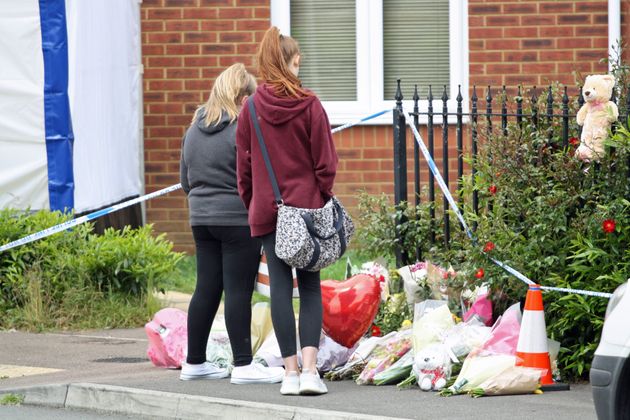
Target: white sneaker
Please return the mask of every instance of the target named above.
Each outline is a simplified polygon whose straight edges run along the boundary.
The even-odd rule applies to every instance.
[[[234,367],[231,374],[231,384],[245,384],[268,383],[276,383],[281,382],[284,376],[284,368],[280,367],[266,367],[259,363],[253,362],[251,364],[243,366]]]
[[[283,395],[300,395],[300,375],[294,371],[290,371],[292,372],[287,372],[285,376],[283,377],[280,392]]]
[[[327,387],[321,379],[317,371],[313,373],[308,370],[304,370],[300,376],[299,381],[299,391],[300,395],[317,395],[324,394],[328,392]]]
[[[183,363],[180,376],[180,380],[214,379],[226,378],[229,374],[229,370],[225,368],[220,367],[208,362],[204,362],[203,364],[193,364]]]

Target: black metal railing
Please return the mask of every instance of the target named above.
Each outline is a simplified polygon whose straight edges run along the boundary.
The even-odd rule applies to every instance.
[[[426,112],[421,112],[419,105],[421,98],[416,84],[413,96],[413,111],[408,114],[413,117],[415,126],[419,129],[421,116],[426,116],[427,138],[427,147],[430,154],[434,158],[435,140],[435,132],[434,117],[441,117],[442,145],[442,176],[447,186],[451,175],[456,175],[458,191],[461,190],[463,176],[465,175],[464,160],[464,126],[470,124],[470,152],[473,163],[478,154],[479,129],[485,124],[486,134],[490,136],[493,132],[493,120],[500,120],[501,132],[507,137],[509,119],[514,119],[521,129],[529,120],[536,129],[544,123],[550,127],[559,119],[562,146],[566,148],[569,144],[570,132],[570,123],[574,121],[575,114],[570,113],[570,98],[566,87],[562,88],[560,101],[555,101],[552,86],[546,89],[545,109],[541,116],[539,108],[540,99],[536,85],[532,88],[529,100],[529,110],[524,110],[522,86],[518,87],[512,103],[508,102],[507,91],[505,85],[498,91],[499,113],[493,112],[493,100],[497,98],[492,86],[487,86],[485,101],[485,112],[479,112],[480,101],[477,92],[477,87],[473,86],[470,98],[470,112],[463,112],[463,98],[460,84],[456,98],[456,112],[452,113],[448,111],[448,100],[447,87],[443,86],[441,98],[442,108],[439,112],[434,111],[433,87],[429,84],[426,97],[427,103]],[[402,105],[403,97],[398,79],[395,97],[396,104],[393,113],[394,158],[394,194],[395,204],[408,200],[407,144],[407,130]],[[430,225],[429,240],[434,245],[436,241],[435,182],[434,175],[428,170],[427,191],[426,199],[432,204],[429,209]],[[421,200],[421,160],[418,145],[412,137],[414,145],[413,154],[414,163],[413,169],[414,201],[417,206]],[[451,174],[449,163],[449,131],[455,119],[456,146],[457,156],[456,174]],[[447,200],[443,197],[443,246],[449,247],[451,227],[448,204]],[[622,88],[625,93],[625,100],[622,106],[623,114],[620,113],[619,122],[625,124],[630,116],[630,87],[626,86]],[[475,212],[479,212],[479,199],[477,190],[473,189],[470,204]],[[409,262],[408,255],[402,249],[396,257],[399,264]],[[574,98],[577,109],[584,104],[581,88]],[[473,164],[469,170],[474,181],[477,170]],[[465,199],[460,193],[456,198],[461,205]],[[614,93],[611,99],[619,105],[622,101],[617,101]],[[554,134],[551,128],[548,135],[550,140]],[[577,127],[578,138],[582,128]],[[508,105],[516,110],[510,112]],[[468,124],[463,121],[466,117]],[[416,251],[416,258],[420,257]]]

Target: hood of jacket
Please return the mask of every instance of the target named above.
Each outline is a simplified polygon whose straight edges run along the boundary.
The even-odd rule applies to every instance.
[[[204,133],[212,134],[217,133],[221,131],[230,125],[230,119],[227,113],[222,112],[221,118],[217,124],[211,124],[207,127],[205,122],[206,114],[205,112],[199,112],[194,124]]]
[[[256,110],[257,114],[267,122],[273,125],[283,124],[305,111],[317,97],[315,95],[299,99],[291,97],[279,97],[275,95],[272,88],[268,84],[263,84],[258,87],[256,91],[255,100]]]

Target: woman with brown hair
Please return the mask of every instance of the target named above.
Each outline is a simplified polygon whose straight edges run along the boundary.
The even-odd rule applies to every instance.
[[[247,219],[247,212],[237,192],[235,135],[237,119],[242,105],[256,89],[256,79],[247,72],[243,64],[237,63],[226,69],[217,77],[207,102],[197,110],[183,140],[180,169],[181,184],[188,198],[190,221],[195,243],[197,266],[197,284],[188,310],[188,349],[186,362],[182,367],[180,380],[225,378],[230,374],[229,370],[213,365],[206,361],[206,348],[211,327],[225,290],[225,321],[233,354],[235,368],[231,371],[231,383],[238,384],[280,382],[285,374],[282,368],[271,368],[252,362],[252,351],[250,331],[251,315],[251,299],[260,256],[260,241],[252,238]]]
[[[259,76],[264,80],[252,98],[268,153],[285,204],[303,208],[321,208],[331,198],[338,159],[333,142],[329,121],[321,103],[314,93],[302,87],[298,74],[301,56],[297,42],[291,37],[281,35],[278,28],[272,27],[265,33],[257,54]],[[270,180],[259,145],[249,108],[245,106],[239,119],[237,131],[237,169],[239,194],[249,211],[249,220],[252,236],[261,238],[266,255],[270,278],[271,309],[273,325],[284,362],[285,374],[280,392],[285,395],[310,394],[322,394],[327,392],[326,386],[321,380],[316,367],[317,356],[322,325],[322,304],[319,272],[296,270],[300,297],[299,334],[303,362],[300,375],[297,358],[295,319],[292,304],[292,268],[278,258],[275,252],[277,209]]]

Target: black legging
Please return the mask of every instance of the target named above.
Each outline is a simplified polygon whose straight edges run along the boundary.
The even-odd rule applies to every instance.
[[[197,271],[196,287],[190,303],[188,314],[188,346],[187,363],[198,364],[206,362],[206,348],[211,327],[220,303],[223,290],[225,290],[225,321],[234,358],[234,366],[243,366],[252,362],[252,352],[250,331],[251,315],[251,299],[254,287],[254,279],[259,265],[261,245],[260,239],[251,238],[249,226],[192,226],[196,249]]]
[[[275,253],[275,232],[262,237],[263,245],[267,260],[270,281],[271,309],[272,321],[281,352],[283,358],[296,355],[295,318],[292,303],[293,283],[291,267],[278,258]],[[298,287],[300,296],[299,327],[300,344],[302,348],[310,346],[318,348],[322,326],[322,303],[320,279],[320,271],[314,272],[297,270]]]

